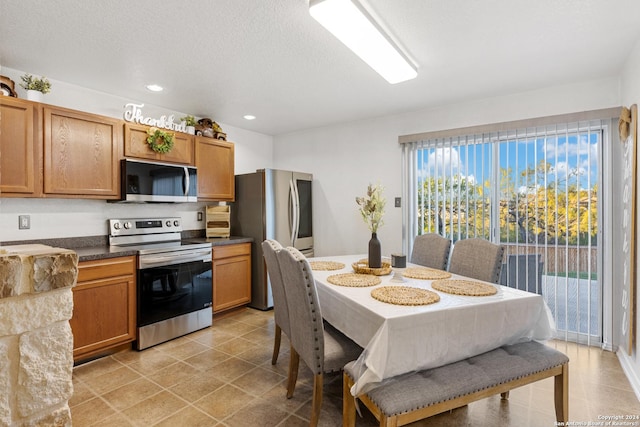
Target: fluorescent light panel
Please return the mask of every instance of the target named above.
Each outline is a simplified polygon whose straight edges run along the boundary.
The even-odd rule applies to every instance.
[[[350,49],[390,83],[394,84],[414,78],[418,75],[416,69],[366,12],[355,0],[310,0],[310,15],[328,30]]]

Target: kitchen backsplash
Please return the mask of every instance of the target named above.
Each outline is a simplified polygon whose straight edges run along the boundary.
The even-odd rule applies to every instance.
[[[108,203],[102,200],[55,199],[0,198],[0,243],[14,241],[104,235],[108,234],[107,220],[111,218],[126,218],[174,216],[182,218],[183,230],[205,229],[204,213],[206,206],[216,203],[186,203],[172,204],[164,203],[148,204]],[[30,229],[19,229],[19,215],[29,215]],[[203,219],[198,222],[198,212],[203,212]]]

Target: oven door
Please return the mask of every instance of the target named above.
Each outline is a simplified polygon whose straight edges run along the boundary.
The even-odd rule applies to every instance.
[[[143,268],[138,271],[137,302],[138,309],[137,314],[137,325],[141,327],[207,308],[212,306],[212,261],[199,260],[195,261]]]

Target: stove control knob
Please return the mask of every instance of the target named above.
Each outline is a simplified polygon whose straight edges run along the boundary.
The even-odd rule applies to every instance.
[[[177,226],[175,227],[179,226],[179,222],[178,220],[174,220],[173,224],[175,225],[173,226]]]
[[[166,226],[169,227],[171,227],[172,224],[170,220],[167,220],[166,222]]]
[[[120,223],[118,222],[117,222],[113,224],[114,229],[119,230],[121,227]]]
[[[123,224],[123,225],[125,229],[130,229],[132,227],[132,223],[128,221]]]

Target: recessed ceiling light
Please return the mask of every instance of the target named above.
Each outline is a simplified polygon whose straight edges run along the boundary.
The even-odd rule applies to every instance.
[[[156,84],[151,84],[146,86],[147,89],[154,92],[158,92],[163,91],[163,87],[160,86]]]
[[[244,119],[248,120],[252,120],[256,119],[256,116],[252,115],[243,115]]]

